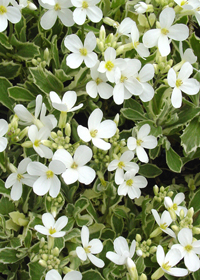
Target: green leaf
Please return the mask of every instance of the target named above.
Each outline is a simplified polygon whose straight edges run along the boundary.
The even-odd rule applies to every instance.
[[[22,240],[21,239],[17,237],[13,237],[10,241],[10,244],[12,248],[18,248],[18,247],[22,246]]]
[[[16,208],[15,209],[15,204],[6,197],[2,197],[0,201],[0,213],[3,215],[9,215],[9,213],[14,211]]]
[[[15,30],[18,38],[21,42],[25,42],[27,41],[26,38],[26,28],[27,24],[25,19],[22,14],[21,20],[17,23],[15,25]]]
[[[166,148],[166,161],[168,166],[173,172],[180,173],[183,165],[181,158],[171,147],[167,150]]]
[[[0,76],[2,76],[9,79],[12,79],[16,77],[20,74],[21,69],[21,65],[13,62],[14,61],[4,61],[0,63]]]
[[[144,258],[143,257],[139,257],[136,262],[136,266],[138,274],[142,274],[145,268],[144,262]]]
[[[158,176],[162,173],[162,170],[160,168],[153,164],[147,163],[148,164],[141,165],[139,170],[139,174],[147,178],[154,178]]]
[[[118,235],[120,235],[122,233],[124,225],[123,219],[119,217],[114,214],[113,214],[111,218],[111,225],[113,229],[116,233]]]
[[[104,279],[98,271],[92,269],[90,270],[89,270],[85,272],[82,273],[83,278],[81,279],[84,280],[90,280],[88,279],[97,280],[104,280]]]
[[[17,86],[13,86],[15,87],[8,88],[8,92],[10,97],[16,100],[21,101],[30,101],[35,100],[35,96],[28,90],[24,88]]]
[[[13,112],[13,107],[14,101],[13,99],[9,97],[7,89],[13,85],[5,78],[4,77],[0,77],[0,102],[9,109]]]
[[[57,42],[57,35],[54,35],[52,39],[51,45],[51,49],[53,58],[55,64],[55,68],[59,69],[60,67],[59,55],[58,51]]]
[[[192,199],[190,201],[189,205],[188,209],[189,208],[193,207],[194,209],[194,213],[198,212],[200,209],[200,202],[199,204],[200,198],[200,189],[194,193]]]
[[[134,121],[144,120],[148,120],[148,119],[145,115],[144,113],[141,113],[136,110],[132,109],[121,108],[123,109],[120,110],[123,116],[127,119]]]
[[[194,32],[193,32],[189,39],[190,43],[192,47],[192,49],[195,55],[198,57],[198,61],[200,61],[200,51],[199,53],[200,45],[200,39],[196,36]]]
[[[36,56],[37,56],[41,53],[39,51],[39,47],[34,44],[34,43],[27,42],[23,43],[17,40],[15,36],[13,34],[11,38],[11,43],[16,49],[15,55],[14,56],[23,60],[30,60]]]
[[[4,263],[5,264],[11,264],[16,262],[25,257],[27,253],[26,252],[26,251],[18,249],[15,249],[7,247],[5,248],[0,249],[0,262]]]
[[[10,190],[5,188],[5,184],[3,180],[0,179],[0,194],[4,194],[2,195],[9,197],[10,195]]]
[[[145,114],[144,113],[143,107],[139,104],[141,103],[139,103],[135,100],[130,98],[130,99],[124,101],[124,106],[122,107],[126,108],[133,109],[141,113],[141,114]]]
[[[43,279],[43,276],[46,269],[43,267],[37,262],[31,262],[27,265],[29,266],[29,270],[30,280],[39,280]]]
[[[196,152],[197,148],[200,147],[200,126],[199,117],[197,117],[193,119],[183,131],[183,134],[180,136],[181,140],[181,145],[184,149],[184,150],[187,155],[193,152]]]
[[[34,80],[34,82],[40,90],[42,90],[44,93],[49,94],[50,91],[54,91],[58,93],[62,92],[63,88],[63,84],[49,71],[45,69],[44,69],[40,66],[36,67],[29,68],[31,74]]]
[[[13,49],[12,45],[10,43],[8,38],[5,34],[1,32],[0,35],[0,44],[6,48],[7,49],[11,49],[9,50]]]
[[[111,8],[114,9],[125,4],[125,0],[112,0]]]

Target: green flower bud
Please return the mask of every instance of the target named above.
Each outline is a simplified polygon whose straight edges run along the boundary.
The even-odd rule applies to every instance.
[[[139,242],[143,239],[142,238],[140,234],[136,234],[136,241]]]
[[[200,234],[200,228],[199,227],[195,227],[195,225],[192,229],[193,235]]]
[[[20,141],[26,136],[27,136],[28,131],[28,127],[24,128],[19,134],[19,141]]]
[[[153,238],[161,234],[162,232],[162,231],[159,227],[153,231],[150,235],[150,238]]]
[[[157,185],[156,184],[153,188],[154,195],[156,195],[157,196],[159,192],[159,189]]]
[[[21,146],[25,148],[32,148],[33,147],[33,143],[31,141],[27,141],[21,144]]]
[[[44,261],[47,261],[48,259],[48,255],[46,254],[42,254],[41,256]]]
[[[164,274],[164,272],[161,267],[159,268],[155,271],[151,277],[152,280],[156,280],[161,278]]]
[[[157,247],[155,246],[153,246],[151,247],[149,252],[151,253],[149,254],[153,254],[157,251]]]
[[[183,220],[185,216],[185,213],[183,209],[181,209],[179,213],[180,219]]]
[[[47,264],[45,260],[41,260],[40,258],[39,263],[41,266],[46,268],[47,266]]]
[[[188,211],[187,213],[187,217],[192,218],[194,214],[194,208],[192,206]]]
[[[147,277],[143,272],[140,277],[140,280],[147,280]]]
[[[44,58],[48,63],[49,57],[49,49],[47,48],[45,48],[44,53]]]

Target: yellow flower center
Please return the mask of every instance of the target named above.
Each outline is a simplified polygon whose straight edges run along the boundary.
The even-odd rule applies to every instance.
[[[49,170],[47,171],[46,172],[47,179],[49,179],[53,177],[54,175],[53,171]]]
[[[142,146],[140,145],[144,142],[140,139],[136,139],[138,140],[136,142],[137,146]]]
[[[74,161],[73,164],[71,166],[72,169],[76,169],[78,166]]]
[[[190,252],[191,251],[193,247],[191,245],[187,245],[183,248],[188,252]]]
[[[82,3],[82,7],[83,9],[87,9],[89,5],[88,5],[87,1],[83,1]]]
[[[126,185],[128,186],[132,186],[133,185],[133,181],[134,180],[130,179],[126,181]]]
[[[5,6],[1,5],[0,6],[0,14],[3,14],[7,12],[7,10]]]
[[[177,204],[175,202],[172,207],[174,209],[172,210],[177,210],[178,208]]]
[[[87,254],[91,252],[90,250],[91,246],[87,246],[89,247],[85,247],[84,249],[86,253]]]
[[[110,61],[107,61],[105,65],[105,68],[109,71],[110,71],[114,68],[114,64]]]
[[[52,234],[56,233],[56,229],[51,227],[49,230],[49,233]]]
[[[120,82],[123,83],[124,83],[125,79],[126,81],[127,79],[128,78],[122,75],[120,79]]]
[[[124,166],[125,167],[124,161],[123,163],[121,160],[118,164],[118,166],[121,170]]]
[[[90,134],[92,138],[96,137],[96,136],[98,132],[98,130],[92,130],[90,133]]]
[[[169,271],[171,267],[168,263],[169,263],[169,261],[167,262],[163,264],[162,263],[162,268],[168,271]]]
[[[61,8],[59,4],[57,2],[54,7],[55,12],[56,11],[61,10]]]
[[[86,56],[87,54],[87,49],[85,48],[81,48],[80,50],[79,48],[79,53],[80,51],[81,55]]]
[[[188,2],[188,1],[183,0],[182,2],[181,0],[180,6],[182,6],[189,3]]]
[[[17,179],[20,183],[20,180],[24,178],[21,174],[19,174],[17,175]]]
[[[134,42],[133,46],[135,47],[133,48],[137,48],[138,44],[139,46],[139,41],[135,42]]]
[[[34,145],[34,146],[39,147],[41,143],[41,142],[39,139],[35,140]]]
[[[162,28],[161,31],[161,32],[163,35],[167,35],[168,32],[169,34],[169,32],[166,28]]]
[[[98,86],[102,81],[100,78],[97,78],[95,81]]]
[[[160,228],[164,230],[167,228],[167,224],[165,223],[164,223],[160,225]]]
[[[176,87],[180,87],[182,84],[183,83],[181,79],[177,79],[176,82]]]

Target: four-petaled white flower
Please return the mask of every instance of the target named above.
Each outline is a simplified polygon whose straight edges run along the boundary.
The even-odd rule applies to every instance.
[[[8,141],[6,137],[2,137],[7,133],[8,129],[8,124],[6,120],[2,119],[0,119],[0,152],[2,152],[6,149]]]
[[[188,38],[189,34],[189,30],[186,24],[176,24],[172,26],[175,16],[175,12],[173,8],[165,8],[160,14],[159,18],[160,24],[160,28],[148,30],[144,35],[143,38],[143,42],[146,47],[149,48],[156,46],[158,46],[161,56],[167,56],[170,52],[170,41],[168,38],[179,41],[183,41]]]
[[[97,254],[101,252],[103,250],[103,246],[102,242],[98,239],[91,239],[93,240],[89,241],[89,231],[88,227],[84,225],[82,228],[81,233],[81,239],[83,247],[81,246],[76,247],[76,252],[78,257],[83,261],[86,261],[88,257],[90,261],[96,266],[100,268],[101,268],[105,265],[104,261],[93,255],[93,254]]]
[[[77,98],[77,95],[75,91],[69,91],[65,92],[61,100],[57,93],[53,91],[50,92],[50,97],[52,104],[53,107],[58,110],[62,112],[71,112],[80,109],[83,105],[82,103],[77,106],[73,107],[76,102]]]
[[[193,272],[199,270],[200,266],[200,263],[199,258],[196,254],[200,255],[200,240],[196,241],[193,241],[193,237],[192,230],[188,228],[184,228],[180,230],[178,234],[178,240],[180,244],[176,244],[172,246],[172,249],[175,248],[179,250],[180,250],[181,254],[184,259],[185,266],[191,271]]]
[[[180,251],[177,249],[173,249],[169,250],[165,257],[165,254],[163,248],[161,245],[158,245],[156,255],[157,261],[164,273],[178,277],[182,277],[188,274],[188,273],[187,269],[181,268],[176,268],[172,267],[174,266],[182,259]],[[154,279],[153,277],[152,279]]]
[[[131,151],[125,151],[121,156],[119,159],[115,159],[111,162],[109,163],[108,167],[108,171],[111,171],[116,170],[115,175],[115,182],[116,184],[120,184],[123,182],[124,178],[124,170],[127,171],[131,170],[132,169],[136,171],[136,174],[139,170],[139,166],[135,163],[130,161],[133,159],[134,155],[135,154]]]
[[[42,216],[42,221],[44,226],[40,225],[36,225],[35,224],[34,229],[42,234],[49,236],[56,237],[63,237],[66,233],[66,231],[60,231],[67,225],[68,221],[68,218],[65,216],[60,217],[56,222],[52,214],[48,213],[44,213]]]
[[[86,19],[86,16],[93,22],[97,23],[98,22],[102,19],[103,15],[101,9],[95,6],[97,4],[101,1],[99,0],[71,0],[72,3],[76,8],[73,13],[73,18],[76,23],[80,25],[83,25]]]
[[[83,141],[88,142],[92,140],[93,145],[103,150],[107,150],[111,148],[111,144],[106,142],[101,138],[109,138],[115,135],[117,127],[116,126],[115,122],[111,120],[106,120],[102,122],[101,121],[103,117],[103,112],[98,108],[97,107],[91,114],[88,119],[88,128],[84,127],[80,124],[77,128],[77,132],[79,136]]]
[[[94,180],[96,172],[90,167],[84,165],[87,163],[91,160],[92,156],[92,150],[88,147],[84,145],[80,145],[76,150],[73,158],[69,152],[63,149],[60,149],[55,152],[53,156],[53,160],[58,160],[64,163],[66,168],[66,169],[62,174],[62,176],[66,184],[71,184],[77,181],[78,179],[78,181],[87,185],[91,183]]]
[[[138,72],[141,67],[141,62],[137,59],[131,59],[129,60],[123,60],[122,66],[121,64],[119,69],[119,67],[118,66],[115,70],[115,81],[116,85],[114,86],[113,93],[113,98],[115,103],[119,105],[123,103],[124,99],[128,99],[133,95],[138,95],[142,94],[143,88],[139,81],[133,76],[136,76]]]
[[[70,68],[75,69],[79,67],[82,63],[84,60],[84,62],[88,68],[94,67],[98,59],[97,54],[93,52],[96,46],[96,38],[93,32],[88,32],[85,39],[84,44],[83,44],[78,36],[74,34],[69,35],[65,38],[64,43],[65,47],[69,49],[69,50],[74,53],[68,55],[66,61],[67,64]]]
[[[48,191],[50,196],[54,198],[57,197],[60,191],[61,183],[57,176],[55,175],[59,175],[62,173],[66,170],[64,163],[58,160],[52,160],[49,165],[49,167],[47,167],[43,164],[39,162],[30,162],[27,168],[27,172],[31,175],[36,176],[40,176],[35,181],[33,185],[33,192],[40,196],[45,195]]]
[[[25,158],[20,162],[16,171],[9,175],[5,182],[5,188],[9,188],[12,187],[10,195],[13,200],[16,201],[20,199],[22,194],[22,184],[28,185],[28,186],[32,187],[34,182],[37,177],[32,176],[26,173],[27,171],[27,167],[31,160],[30,158]]]
[[[157,224],[158,224],[160,230],[166,233],[171,236],[171,237],[176,238],[176,236],[174,232],[169,228],[168,228],[169,226],[172,222],[171,216],[170,216],[169,212],[165,210],[162,214],[161,217],[159,216],[158,212],[154,209],[151,210],[153,215],[155,219]]]
[[[193,71],[193,67],[192,66],[189,62],[185,62],[181,68],[179,73],[178,74],[178,78],[176,74],[176,73],[172,67],[168,72],[167,80],[169,85],[170,86],[174,88],[172,92],[171,98],[172,106],[176,108],[180,108],[182,103],[182,91],[187,94],[190,95],[194,95],[198,93],[200,88],[199,83],[197,80],[193,78],[189,78]]]
[[[147,163],[149,161],[148,156],[144,148],[151,149],[155,148],[157,145],[157,140],[155,136],[149,135],[148,135],[150,132],[150,125],[148,124],[144,124],[139,130],[137,134],[137,139],[134,137],[129,137],[127,141],[127,146],[129,150],[137,151],[136,152],[136,154],[138,158],[141,162]]]
[[[124,237],[120,236],[114,240],[114,248],[115,252],[112,252],[110,251],[106,253],[106,257],[114,263],[118,265],[127,265],[127,261],[132,258],[135,252],[136,245],[136,241],[134,239],[131,244],[130,249],[129,248],[127,241]]]
[[[21,14],[20,10],[16,7],[10,6],[8,6],[10,2],[9,0],[0,0],[0,32],[2,32],[6,29],[8,25],[8,21],[10,21],[12,23],[16,23],[20,21],[21,19]]]
[[[45,280],[81,280],[82,278],[82,274],[78,271],[71,271],[67,273],[64,277],[65,278],[62,278],[58,271],[54,269],[52,269],[48,271],[45,277]]]
[[[105,74],[106,73],[101,73],[97,71],[97,70],[99,66],[99,61],[97,61],[96,65],[90,69],[90,73],[93,80],[88,82],[86,85],[86,90],[89,96],[93,98],[96,98],[98,93],[100,97],[104,99],[107,99],[111,97],[113,93],[113,88],[110,84],[106,83],[108,80]]]
[[[49,158],[47,159],[52,158],[53,154],[52,150],[44,145],[42,143],[43,140],[47,140],[47,139],[50,135],[50,130],[46,127],[42,127],[38,132],[38,128],[34,125],[31,125],[28,130],[28,135],[30,140],[31,140],[34,150],[38,153],[40,157]]]
[[[137,172],[133,169],[132,169],[128,171],[127,171],[124,176],[124,182],[120,184],[120,185],[118,188],[118,195],[122,195],[124,196],[128,194],[128,196],[132,199],[139,198],[141,194],[141,192],[140,188],[144,188],[146,187],[148,182],[144,176],[135,176]]]
[[[39,4],[46,9],[48,9],[48,10],[42,17],[40,21],[40,23],[43,29],[47,30],[52,28],[56,21],[57,17],[60,19],[63,24],[64,25],[68,27],[73,25],[74,24],[73,15],[72,11],[69,9],[68,8],[72,6],[70,0],[57,0],[45,1],[39,0]]]
[[[187,214],[187,208],[182,206],[179,206],[179,204],[180,204],[184,201],[185,197],[186,196],[182,193],[178,193],[174,198],[172,202],[172,199],[169,197],[165,197],[164,200],[164,204],[167,210],[170,212],[172,211],[176,213],[175,214],[179,216],[180,215],[180,211],[183,210],[185,215]]]
[[[98,66],[98,71],[101,73],[106,73],[106,75],[109,81],[113,83],[114,83],[115,79],[115,70],[118,65],[119,68],[121,64],[122,66],[123,61],[124,60],[120,58],[116,59],[116,51],[114,48],[110,47],[108,47],[105,52],[104,55],[104,57],[105,61],[101,61],[99,67]]]
[[[148,48],[144,46],[144,44],[139,42],[139,38],[140,36],[139,31],[135,22],[134,23],[132,27],[131,34],[130,38],[131,36],[132,43],[134,48],[141,57],[148,57],[150,53],[149,52]]]

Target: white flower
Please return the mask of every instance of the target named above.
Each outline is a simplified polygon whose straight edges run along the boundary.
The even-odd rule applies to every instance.
[[[116,51],[114,48],[110,47],[108,47],[105,52],[104,55],[104,57],[105,61],[101,61],[99,67],[98,66],[98,71],[101,73],[106,73],[106,75],[109,81],[113,83],[115,80],[115,71],[116,67],[122,65],[123,61],[123,59],[116,59]]]
[[[57,125],[57,121],[55,117],[56,116],[51,115],[45,116],[46,112],[46,107],[44,103],[42,103],[42,95],[38,95],[36,98],[35,115],[31,114],[23,105],[19,104],[14,107],[14,111],[15,113],[22,122],[19,123],[28,126],[26,125],[34,124],[39,128],[46,126],[51,130]],[[40,121],[38,118],[40,114]]]
[[[45,1],[39,0],[39,4],[46,9],[48,9],[48,10],[41,18],[40,23],[43,29],[47,30],[52,28],[56,21],[57,17],[60,19],[63,24],[64,25],[68,27],[73,25],[74,24],[73,15],[72,11],[69,9],[68,8],[72,6],[70,0],[63,0]]]
[[[31,160],[30,158],[25,158],[20,162],[16,171],[9,175],[5,182],[5,188],[9,188],[12,187],[10,195],[13,200],[16,201],[20,199],[22,194],[22,184],[28,185],[28,186],[32,187],[34,182],[37,177],[34,177],[26,173],[27,171],[27,167]]]
[[[182,255],[182,258],[184,258],[184,262],[187,268],[191,271],[196,271],[200,268],[200,264],[199,257],[195,254],[200,254],[200,241],[193,241],[193,239],[192,230],[188,228],[184,228],[180,230],[178,234],[178,240],[180,244],[176,244],[172,246],[172,250],[174,248],[179,249]]]
[[[182,103],[182,91],[187,94],[190,95],[194,95],[198,93],[199,91],[199,83],[196,79],[192,78],[189,78],[193,71],[193,67],[192,66],[189,62],[185,62],[181,68],[177,78],[176,73],[172,67],[168,72],[167,80],[169,85],[170,86],[174,88],[172,92],[171,98],[172,106],[176,108],[180,108]]]
[[[172,26],[175,16],[175,12],[173,8],[165,8],[160,14],[159,18],[160,24],[160,28],[156,29],[152,29],[146,32],[143,37],[143,41],[144,45],[148,48],[150,48],[154,46],[158,46],[161,56],[167,56],[170,52],[170,42],[168,38],[179,41],[183,41],[188,38],[189,34],[189,30],[187,26],[183,24],[176,24]]]
[[[181,41],[179,44],[179,49],[182,61],[182,63],[185,62],[189,62],[190,64],[194,64],[197,60],[197,56],[194,55],[193,50],[189,48],[185,50],[184,54],[183,52],[183,48],[182,43]]]
[[[6,149],[8,141],[6,137],[2,137],[7,133],[8,129],[8,125],[7,121],[3,120],[5,119],[0,119],[0,152],[2,152]]]
[[[128,60],[124,60],[120,68],[118,66],[115,70],[115,81],[116,85],[114,86],[113,93],[113,98],[115,103],[119,105],[123,103],[124,99],[128,99],[133,95],[138,95],[142,94],[143,88],[139,81],[134,77],[138,72],[141,67],[141,63],[139,60],[135,59],[132,59]]]
[[[134,23],[131,30],[131,38],[133,45],[134,48],[141,57],[145,57],[149,56],[150,53],[149,52],[148,48],[144,46],[144,44],[139,42],[139,38],[140,36],[139,31],[135,22]]]
[[[42,215],[42,221],[44,226],[40,225],[36,225],[35,224],[34,229],[42,234],[49,236],[56,237],[62,237],[67,233],[64,231],[60,231],[67,225],[68,221],[68,218],[65,216],[60,217],[56,222],[52,214],[48,213],[46,213]]]
[[[168,211],[172,211],[176,213],[176,215],[178,215],[179,217],[181,209],[183,209],[183,210],[186,216],[187,212],[187,208],[182,206],[179,206],[179,204],[180,204],[184,201],[185,197],[186,196],[182,193],[178,193],[174,198],[172,202],[172,199],[169,197],[165,197],[164,200],[164,204],[166,208]]]
[[[97,59],[97,54],[93,52],[96,46],[96,38],[93,32],[88,32],[85,39],[84,44],[83,44],[78,36],[74,34],[69,35],[65,37],[64,43],[65,47],[69,49],[69,50],[74,53],[68,55],[66,61],[67,64],[70,68],[75,69],[79,67],[82,63],[84,60],[84,62],[88,68],[94,67],[96,63],[98,58]]]
[[[132,199],[139,198],[141,194],[141,192],[140,188],[144,188],[146,187],[148,182],[147,181],[145,177],[141,176],[135,176],[136,172],[137,173],[134,169],[127,171],[124,176],[124,182],[120,184],[120,185],[118,188],[118,195],[122,195],[126,197],[127,193],[131,200]]]
[[[131,170],[132,169],[136,171],[136,174],[139,170],[139,166],[135,163],[133,162],[129,162],[133,159],[134,155],[134,153],[130,151],[125,151],[121,156],[119,159],[120,160],[115,159],[111,162],[109,163],[108,167],[108,171],[111,171],[116,170],[115,175],[115,182],[116,184],[120,184],[123,182],[124,178],[124,170],[127,171]]]
[[[62,176],[66,184],[71,184],[77,181],[78,179],[78,181],[87,185],[91,183],[94,180],[96,172],[90,167],[84,165],[87,163],[91,160],[92,156],[92,150],[88,147],[84,145],[80,145],[76,150],[73,159],[69,152],[63,149],[60,149],[55,152],[53,156],[53,160],[57,160],[62,161],[67,169],[63,172]]]
[[[139,96],[139,97],[143,102],[147,102],[151,100],[153,98],[154,94],[154,90],[152,86],[148,83],[146,82],[150,80],[154,77],[154,68],[152,64],[146,64],[140,71],[137,75],[134,75],[135,77],[139,82],[142,87],[142,92]]]
[[[28,130],[28,134],[29,138],[31,141],[33,145],[34,150],[38,153],[40,157],[49,158],[47,159],[52,158],[53,154],[52,150],[49,148],[43,145],[42,142],[43,140],[47,140],[47,139],[50,135],[50,130],[46,127],[42,127],[38,132],[38,128],[34,125],[31,125]]]
[[[136,24],[135,23],[131,18],[126,17],[121,23],[122,24],[119,24],[117,28],[117,32],[116,33],[120,35],[118,36],[125,35],[129,37],[133,26]]]
[[[81,233],[81,239],[83,247],[80,246],[76,247],[76,251],[77,255],[82,261],[86,261],[87,258],[96,266],[100,268],[101,268],[105,265],[104,261],[100,259],[93,255],[93,254],[97,254],[101,252],[103,250],[103,246],[102,242],[98,239],[91,239],[93,240],[89,241],[89,231],[88,227],[84,225],[82,228]]]
[[[144,2],[139,2],[138,4],[134,5],[134,7],[137,13],[140,14],[145,13],[147,11],[148,5]]]
[[[172,268],[182,259],[180,251],[177,249],[173,249],[169,250],[165,257],[165,254],[163,248],[161,245],[158,245],[156,255],[157,261],[158,263],[161,267],[164,273],[165,273],[178,277],[182,277],[188,274],[188,273],[187,269],[181,268]]]
[[[76,8],[73,13],[73,18],[76,23],[80,25],[84,24],[85,20],[86,20],[86,16],[93,22],[98,22],[102,19],[103,15],[101,9],[95,6],[97,4],[101,1],[99,0],[71,0],[72,3]]]
[[[65,92],[61,100],[57,93],[53,91],[50,92],[50,97],[52,104],[53,107],[58,110],[62,112],[71,112],[80,109],[83,105],[82,103],[77,106],[73,107],[75,104],[77,99],[77,95],[75,91],[69,91]]]
[[[137,139],[134,137],[129,137],[127,141],[127,145],[129,150],[137,151],[136,152],[137,156],[140,161],[146,163],[149,161],[148,156],[144,148],[151,149],[155,148],[157,145],[157,138],[151,135],[147,135],[150,133],[150,128],[149,124],[144,124],[139,130],[137,134]]]
[[[176,238],[176,236],[174,232],[169,228],[168,228],[169,226],[172,222],[171,216],[170,216],[169,212],[165,210],[162,214],[161,217],[161,219],[158,213],[155,209],[153,209],[151,210],[154,217],[161,231],[165,232],[166,233],[171,236],[171,237]]]
[[[77,132],[79,136],[83,141],[88,142],[92,140],[93,145],[103,150],[107,150],[111,148],[111,144],[106,142],[101,138],[109,138],[115,135],[117,127],[116,126],[115,122],[111,120],[106,120],[102,122],[101,121],[103,117],[103,112],[98,108],[97,107],[91,114],[88,119],[88,128],[84,127],[80,124],[77,128]]]
[[[52,269],[48,271],[45,277],[45,280],[81,280],[82,278],[82,276],[80,272],[78,271],[71,271],[67,273],[64,277],[65,278],[62,278],[57,270],[53,269]]]
[[[57,197],[60,191],[61,183],[57,176],[55,175],[58,175],[64,172],[66,168],[65,167],[64,163],[58,160],[52,160],[50,163],[48,168],[43,164],[39,162],[30,162],[27,168],[27,172],[31,175],[36,176],[40,176],[35,181],[33,185],[33,192],[40,196],[45,195],[48,191],[50,196],[54,198]]]
[[[132,258],[135,252],[136,245],[136,241],[134,239],[131,244],[130,249],[129,248],[127,241],[124,237],[120,236],[114,240],[114,248],[115,252],[112,252],[110,251],[106,253],[106,257],[114,263],[118,265],[127,265],[128,258]]]
[[[107,99],[111,97],[113,93],[113,88],[110,84],[106,83],[107,81],[107,79],[105,73],[101,73],[97,71],[97,70],[99,66],[99,61],[97,61],[96,65],[90,69],[90,73],[93,80],[88,82],[86,85],[86,90],[89,96],[93,98],[96,98],[98,93],[100,97],[104,99]]]
[[[0,32],[2,32],[6,29],[8,25],[8,21],[10,21],[12,23],[16,23],[20,21],[21,19],[21,14],[20,10],[16,7],[8,6],[10,2],[9,0],[0,0]]]

